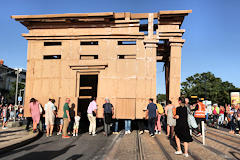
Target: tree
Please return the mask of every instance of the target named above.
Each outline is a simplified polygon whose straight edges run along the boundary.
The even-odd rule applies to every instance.
[[[157,99],[159,102],[163,102],[166,101],[166,94],[157,94]]]
[[[198,96],[200,98],[204,98],[213,102],[214,103],[222,104],[229,103],[230,101],[229,90],[232,90],[237,89],[232,83],[228,82],[229,81],[224,82],[219,78],[215,77],[213,73],[209,72],[205,72],[207,73],[202,73],[200,74],[198,73],[194,75],[187,78],[185,82],[182,82],[181,87],[182,85],[181,94],[187,97],[196,96]]]
[[[16,86],[16,81],[11,83],[11,87],[7,95],[6,96],[7,99],[9,103],[14,103],[15,102],[15,98]],[[22,83],[18,83],[18,95],[20,91],[20,90],[25,88],[25,85]]]

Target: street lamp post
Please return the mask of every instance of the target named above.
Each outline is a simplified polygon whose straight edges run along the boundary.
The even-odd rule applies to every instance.
[[[16,120],[16,110],[18,95],[18,87],[19,75],[20,71],[19,67],[16,71],[17,76],[16,83],[15,97],[15,101],[14,112],[14,123]]]
[[[22,97],[22,90],[23,91],[26,89],[20,89],[19,93],[19,97]],[[18,105],[20,105],[20,101],[18,101]],[[23,99],[24,98],[22,98],[22,99]]]

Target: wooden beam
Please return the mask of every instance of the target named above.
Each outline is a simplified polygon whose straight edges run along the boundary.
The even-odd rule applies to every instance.
[[[92,88],[92,86],[87,86],[83,87],[80,87],[80,90],[91,90]]]
[[[156,60],[158,61],[162,61],[163,60],[163,56],[156,56]]]
[[[109,16],[113,16],[114,13],[112,12],[102,12],[98,13],[74,13],[58,14],[54,14],[38,15],[14,15],[10,17],[13,19],[18,20],[22,19],[39,18],[63,18],[63,17],[65,18],[70,17],[68,18],[73,17],[92,17]]]
[[[91,99],[93,97],[91,96],[79,96],[79,99]]]
[[[131,13],[131,19],[148,19],[148,14],[150,13]],[[154,13],[154,18],[158,18],[158,13]]]
[[[172,10],[168,11],[159,11],[160,16],[162,13],[162,15],[165,14],[187,14],[192,13],[192,10]]]

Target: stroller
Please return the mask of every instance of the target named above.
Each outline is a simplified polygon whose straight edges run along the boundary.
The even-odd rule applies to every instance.
[[[211,116],[210,114],[207,121],[207,125],[210,127],[212,127],[218,129],[219,128],[218,121],[218,117],[220,116],[216,115],[211,114]]]

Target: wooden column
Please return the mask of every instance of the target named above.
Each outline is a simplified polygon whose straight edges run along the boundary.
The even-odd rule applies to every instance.
[[[169,99],[172,101],[173,105],[178,106],[178,99],[180,95],[181,71],[181,53],[182,43],[176,43],[172,42],[174,43],[170,43],[170,55],[169,59],[170,63],[169,78]]]
[[[165,63],[165,78],[166,92],[166,99],[169,100],[169,67],[170,63],[171,62],[167,61]]]

